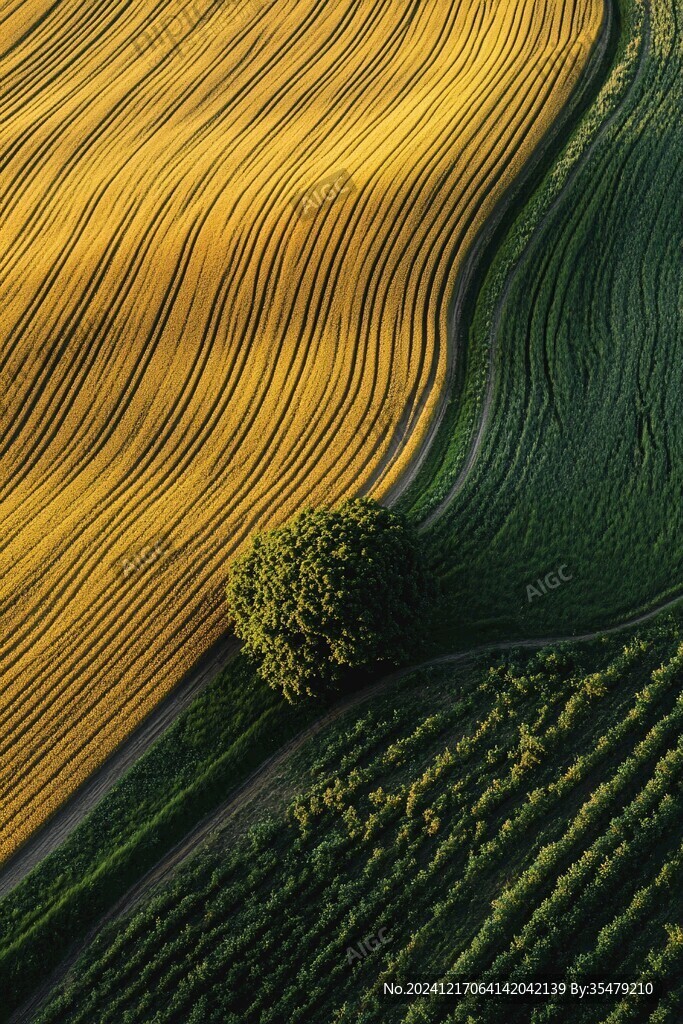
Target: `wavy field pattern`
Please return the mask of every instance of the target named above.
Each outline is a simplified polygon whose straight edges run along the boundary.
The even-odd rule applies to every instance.
[[[466,609],[469,625],[483,622],[494,636],[542,636],[550,621],[557,632],[588,631],[639,613],[683,594],[683,192],[677,186],[683,166],[683,11],[669,0],[624,0],[618,5],[623,31],[615,66],[570,148],[553,170],[548,187],[535,194],[502,247],[480,294],[467,349],[472,361],[489,362],[490,408],[478,455],[455,500],[441,508],[430,536],[442,565],[449,567],[440,612],[450,644]],[[528,601],[526,585],[564,563],[573,580],[547,599]],[[446,459],[426,482],[425,497],[441,500],[461,466]]]
[[[227,557],[253,529],[284,518],[307,499],[333,500],[348,492],[385,493],[417,451],[443,395],[449,367],[446,314],[455,276],[478,231],[572,92],[604,20],[601,0],[549,2],[294,0],[224,4],[129,2],[98,4],[16,0],[0,5],[0,237],[1,511],[4,530],[1,544],[0,855],[6,855],[53,811],[173,685],[222,630],[221,587]],[[293,200],[344,172],[352,183],[305,217]]]

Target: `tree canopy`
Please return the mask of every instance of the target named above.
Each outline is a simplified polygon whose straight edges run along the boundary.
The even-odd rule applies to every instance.
[[[285,525],[253,536],[249,548],[230,565],[227,589],[228,610],[232,626],[245,645],[246,652],[258,662],[260,674],[273,686],[280,687],[289,700],[302,693],[312,693],[339,680],[345,669],[362,667],[381,661],[398,664],[409,658],[419,636],[421,613],[429,583],[418,535],[404,517],[367,498],[354,498],[335,506],[304,510]]]

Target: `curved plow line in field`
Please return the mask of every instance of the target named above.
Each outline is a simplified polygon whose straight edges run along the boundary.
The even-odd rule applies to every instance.
[[[5,529],[0,556],[0,613],[3,617],[0,799],[5,855],[21,843],[131,731],[221,632],[220,583],[228,555],[254,528],[283,519],[306,500],[329,500],[370,486],[381,497],[418,449],[443,390],[446,370],[446,299],[472,240],[565,101],[580,74],[577,44],[587,53],[602,21],[599,0],[578,0],[561,8],[523,1],[508,10],[482,3],[422,4],[414,17],[394,3],[272,4],[234,26],[217,12],[188,30],[181,46],[163,40],[138,57],[132,41],[154,17],[150,3],[111,4],[98,21],[73,0],[43,19],[40,2],[3,9],[3,94],[0,100],[0,277],[7,294],[0,319],[0,373],[10,385],[3,410],[1,504]],[[293,196],[343,167],[357,189],[305,221],[289,202]],[[180,552],[150,570],[123,577],[120,562],[162,535]],[[179,4],[158,6],[157,20],[183,10]],[[391,443],[400,423],[406,442]]]

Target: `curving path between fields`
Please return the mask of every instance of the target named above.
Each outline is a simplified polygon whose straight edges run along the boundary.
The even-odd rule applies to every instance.
[[[220,637],[163,701],[147,715],[135,730],[100,767],[93,772],[64,804],[7,859],[0,869],[0,898],[21,881],[40,860],[58,847],[135,760],[147,750],[158,736],[188,704],[191,699],[212,677],[220,672],[237,648],[225,637]],[[454,296],[449,306],[447,332],[449,373],[452,377],[459,347],[463,344],[461,325],[465,296],[473,281],[479,264],[505,211],[523,190],[537,165],[565,125],[565,117],[561,116],[548,130],[529,158],[514,185],[504,192],[474,240],[456,280]],[[576,91],[588,88],[601,68],[613,25],[614,15],[611,2],[606,2],[600,30]],[[449,396],[449,387],[445,386],[441,404],[420,447],[401,478],[400,484],[388,493],[386,501],[395,502],[417,473],[441,423]],[[380,461],[376,475],[380,477],[388,470],[391,455],[388,451]],[[489,405],[485,402],[478,437],[482,436]],[[473,464],[479,444],[470,453],[467,468]],[[453,491],[440,507],[444,509],[457,492]]]
[[[41,859],[57,848],[118,780],[132,763],[144,754],[158,737],[188,705],[196,693],[222,670],[238,648],[236,643],[224,635],[182,680],[166,699],[153,710],[109,759],[87,780],[55,815],[6,861],[0,870],[0,898],[21,881]],[[493,387],[493,376],[490,365],[487,386],[487,397],[483,405],[479,425],[473,437],[468,458],[450,492],[424,522],[424,529],[440,517],[456,496],[477,456],[486,425]],[[458,344],[463,296],[487,241],[482,231],[459,278],[456,298],[451,307],[449,329],[453,346]],[[526,251],[547,218],[564,196],[601,137],[614,121],[622,104],[619,104],[598,129],[527,243]],[[586,75],[595,74],[600,67],[614,19],[613,7],[608,3],[607,12],[595,50],[586,69]],[[635,74],[628,93],[637,86],[645,65],[650,44],[650,26],[646,11],[643,41]],[[652,610],[613,628],[619,629],[640,623],[680,601],[677,596]],[[497,308],[498,320],[504,299],[503,294]],[[547,146],[551,140],[547,136],[542,145]],[[514,266],[508,276],[508,283],[514,273]],[[492,364],[495,330],[491,350]],[[551,643],[552,639],[547,638],[540,643]]]
[[[261,765],[214,814],[200,823],[147,873],[99,923],[83,944],[73,951],[57,973],[35,997],[12,1017],[13,1021],[27,1020],[42,998],[64,974],[82,949],[106,923],[128,910],[155,885],[166,878],[209,834],[220,826],[243,806],[257,797],[284,761],[316,734],[346,712],[383,692],[399,679],[414,671],[434,665],[464,662],[481,655],[512,648],[532,649],[558,643],[585,641],[634,627],[679,604],[682,597],[675,597],[650,610],[610,627],[576,637],[547,637],[508,642],[504,641],[442,656],[392,674],[339,704]],[[475,461],[485,432],[493,386],[492,376],[494,329],[493,333],[486,393],[479,422],[464,466],[448,495],[424,522],[425,528],[438,519],[459,491],[469,470]],[[649,24],[646,13],[644,40],[632,89],[640,78],[649,46]],[[601,134],[608,129],[619,111],[618,106],[601,126],[581,158],[586,160]],[[578,163],[545,216],[549,214],[574,179],[578,169]],[[50,848],[55,848],[87,811],[89,807],[81,813],[75,812],[74,825],[65,824],[66,830]],[[147,745],[143,739],[132,759],[142,753],[165,725],[161,724]],[[219,670],[222,657],[227,657],[227,651],[218,656],[213,669]],[[496,311],[498,323],[504,299],[504,291]],[[94,798],[93,803],[112,785],[104,782],[104,788]],[[0,875],[0,895],[3,890],[4,870]],[[195,680],[194,694],[202,683]],[[22,873],[19,867],[19,878],[30,869],[31,864]],[[169,713],[168,725],[177,711]],[[37,853],[34,864],[45,854]],[[21,851],[14,867],[21,863]],[[156,718],[156,710],[150,717],[150,721]],[[46,837],[50,827],[49,823],[45,831]],[[506,283],[507,288],[514,268]]]
[[[165,880],[214,832],[220,829],[237,812],[259,796],[286,761],[311,739],[344,715],[384,693],[399,681],[419,671],[446,665],[465,664],[485,655],[517,650],[536,650],[565,643],[580,643],[619,633],[641,625],[681,603],[683,597],[677,597],[617,625],[576,636],[556,636],[496,642],[440,656],[395,671],[355,693],[340,700],[336,705],[269,757],[237,787],[223,804],[197,824],[182,840],[173,847],[90,929],[85,938],[71,948],[60,965],[33,996],[12,1014],[8,1024],[28,1024],[50,992],[66,975],[81,954],[105,926],[131,910],[140,899]]]

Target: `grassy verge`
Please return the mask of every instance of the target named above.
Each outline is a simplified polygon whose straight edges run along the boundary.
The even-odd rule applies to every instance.
[[[523,187],[516,185],[497,226],[490,236],[464,298],[459,334],[468,341],[455,355],[455,375],[445,415],[437,436],[418,474],[399,502],[399,507],[420,522],[445,499],[465,462],[481,415],[490,368],[492,314],[500,292],[537,223],[560,193],[568,177],[598,129],[607,104],[602,102],[598,111],[590,108],[607,88],[605,80],[614,83],[619,68],[619,89],[613,84],[610,93],[610,108],[621,100],[634,73],[634,55],[626,53],[632,29],[628,0],[624,0],[626,20],[622,25],[622,4],[614,2],[610,34],[600,64],[592,71],[590,80],[579,87],[526,177]]]

